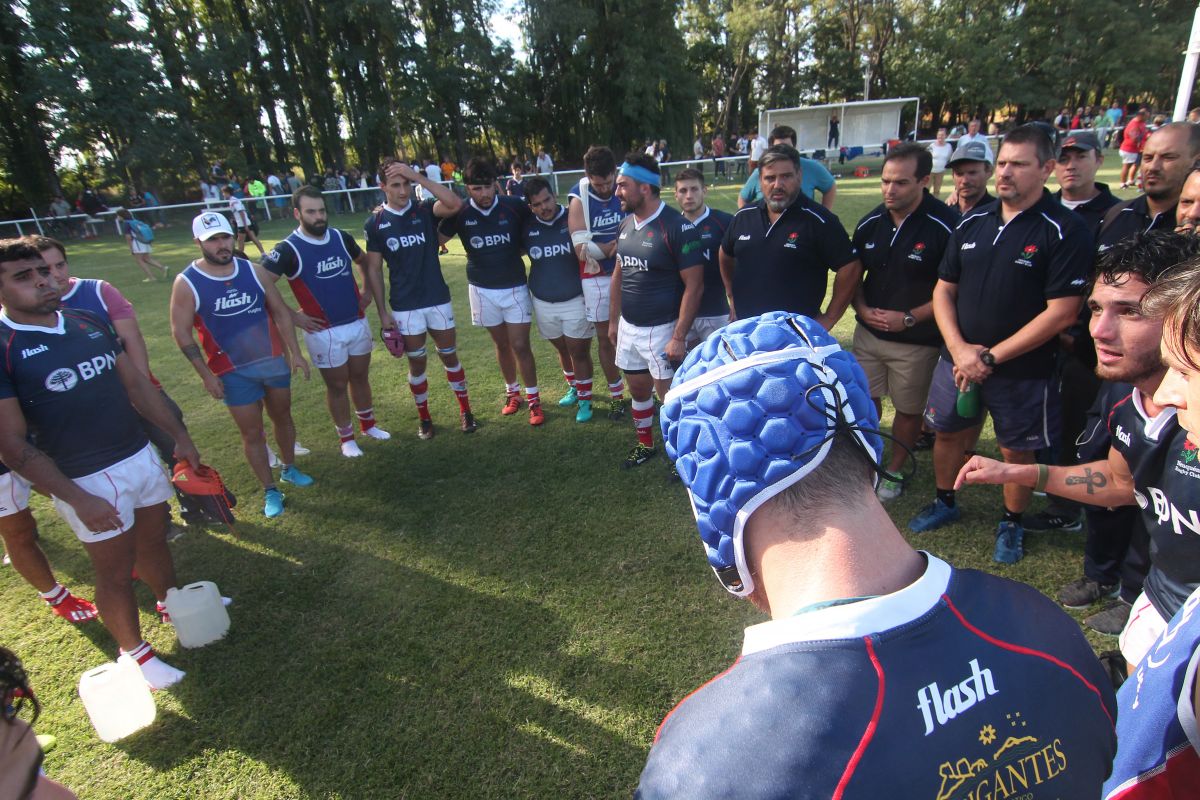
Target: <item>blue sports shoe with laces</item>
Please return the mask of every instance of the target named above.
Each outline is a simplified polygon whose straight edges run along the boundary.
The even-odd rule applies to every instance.
[[[953,507],[947,506],[941,499],[936,500],[922,509],[909,523],[908,528],[914,532],[924,532],[931,531],[956,521],[960,518],[961,513],[957,506]]]
[[[292,484],[298,487],[306,487],[314,484],[314,479],[301,471],[293,464],[284,467],[281,473],[281,481]]]
[[[281,515],[284,510],[284,495],[276,488],[272,488],[265,491],[264,510],[264,516],[268,518],[273,518]]]
[[[1023,558],[1023,539],[1024,529],[1020,524],[1009,521],[1001,521],[998,525],[994,553],[994,560],[999,563],[1012,564],[1016,563]]]

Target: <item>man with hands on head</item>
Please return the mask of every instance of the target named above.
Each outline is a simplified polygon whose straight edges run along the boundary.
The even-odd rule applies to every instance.
[[[160,660],[141,636],[131,578],[134,568],[161,603],[177,582],[166,534],[171,485],[140,423],[139,413],[175,438],[175,457],[199,468],[201,459],[182,422],[176,418],[150,380],[131,361],[110,327],[89,311],[60,310],[61,289],[39,251],[26,240],[0,240],[0,417],[0,460],[32,484],[53,495],[56,508],[86,548],[95,570],[95,604],[122,653],[137,662],[151,688],[163,689],[179,681],[185,674]]]
[[[265,408],[272,421],[282,467],[280,481],[302,487],[310,486],[314,480],[295,466],[295,430],[290,409],[291,372],[301,370],[307,380],[311,370],[300,349],[290,312],[264,268],[233,255],[233,232],[225,216],[207,211],[193,219],[193,235],[202,255],[176,276],[170,303],[172,335],[214,399],[223,400],[239,429],[247,461],[264,489],[264,515],[272,518],[284,513],[284,496],[276,486],[269,463],[262,415]],[[193,327],[200,336],[200,347],[193,337]]]

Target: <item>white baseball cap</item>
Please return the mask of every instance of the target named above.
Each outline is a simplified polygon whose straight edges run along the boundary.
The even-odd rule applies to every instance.
[[[209,211],[200,214],[194,218],[192,225],[193,237],[201,241],[205,241],[215,235],[220,234],[233,235],[233,230],[227,218],[222,214]]]

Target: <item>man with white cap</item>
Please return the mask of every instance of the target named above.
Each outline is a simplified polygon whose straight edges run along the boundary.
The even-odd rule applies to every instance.
[[[300,369],[307,379],[310,368],[299,347],[291,315],[269,275],[259,266],[233,255],[234,236],[228,221],[222,214],[207,211],[194,218],[191,230],[203,256],[186,267],[173,284],[170,306],[172,332],[177,345],[192,364],[212,397],[225,403],[240,432],[247,461],[264,488],[264,516],[271,517],[282,515],[284,496],[276,486],[269,464],[263,422],[263,407],[272,420],[282,468],[280,481],[304,488],[314,481],[294,465],[295,429],[290,410],[291,371]],[[199,335],[200,347],[193,337],[193,327]]]
[[[1040,796],[1095,797],[1115,752],[1113,693],[1078,625],[1028,586],[971,570],[959,570],[908,545],[872,492],[882,447],[865,374],[832,336],[807,317],[775,312],[730,324],[688,355],[661,409],[664,438],[688,491],[708,560],[727,592],[750,600],[773,619],[747,629],[741,656],[731,668],[683,700],[661,724],[637,791],[638,798],[815,797],[874,798],[896,793],[925,797],[972,796],[1015,774]]]

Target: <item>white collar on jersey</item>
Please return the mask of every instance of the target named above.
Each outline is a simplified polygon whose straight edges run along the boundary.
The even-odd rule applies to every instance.
[[[553,219],[547,222],[543,220],[535,214],[533,215],[536,220],[543,225],[548,226],[555,224],[563,215],[567,210],[560,204],[558,207],[558,212]]]
[[[16,330],[47,333],[51,333],[61,335],[65,333],[65,325],[64,318],[61,311],[56,311],[57,324],[53,327],[30,325],[19,323],[12,320],[9,317],[6,310],[0,310],[0,322]]]
[[[393,207],[389,204],[385,204],[384,209],[397,216],[401,216],[408,212],[413,206],[411,198],[403,207],[398,209]]]
[[[304,233],[302,228],[298,226],[294,233],[298,238],[306,242],[317,245],[322,245],[327,244],[330,240],[330,233],[331,229],[327,228],[324,236],[320,239],[315,239]]]
[[[65,301],[72,297],[79,288],[81,284],[78,278],[72,276],[68,279],[70,288],[61,298],[61,301]]]
[[[1164,407],[1157,416],[1151,417],[1145,408],[1143,395],[1138,388],[1134,387],[1132,394],[1132,402],[1136,411],[1142,419],[1144,435],[1151,440],[1158,441],[1159,437],[1167,426],[1176,416],[1176,408],[1171,406]]]
[[[710,216],[711,210],[706,204],[703,212],[696,220],[687,220],[689,224],[696,226],[700,224]],[[686,214],[683,216],[687,219]]]
[[[751,626],[745,629],[742,654],[747,655],[790,643],[858,638],[891,629],[912,621],[931,610],[947,590],[951,569],[947,563],[921,550],[927,562],[923,575],[911,584],[894,593],[843,605],[832,606],[790,617]]]
[[[655,212],[643,220],[638,220],[635,214],[634,216],[634,229],[639,231],[648,224],[658,217],[666,206],[665,202],[659,200],[659,205]]]
[[[499,198],[499,193],[494,198],[493,204],[486,210],[479,207],[475,202],[473,198],[469,200],[469,204],[479,212],[485,216],[487,216],[499,207],[500,203]]]

